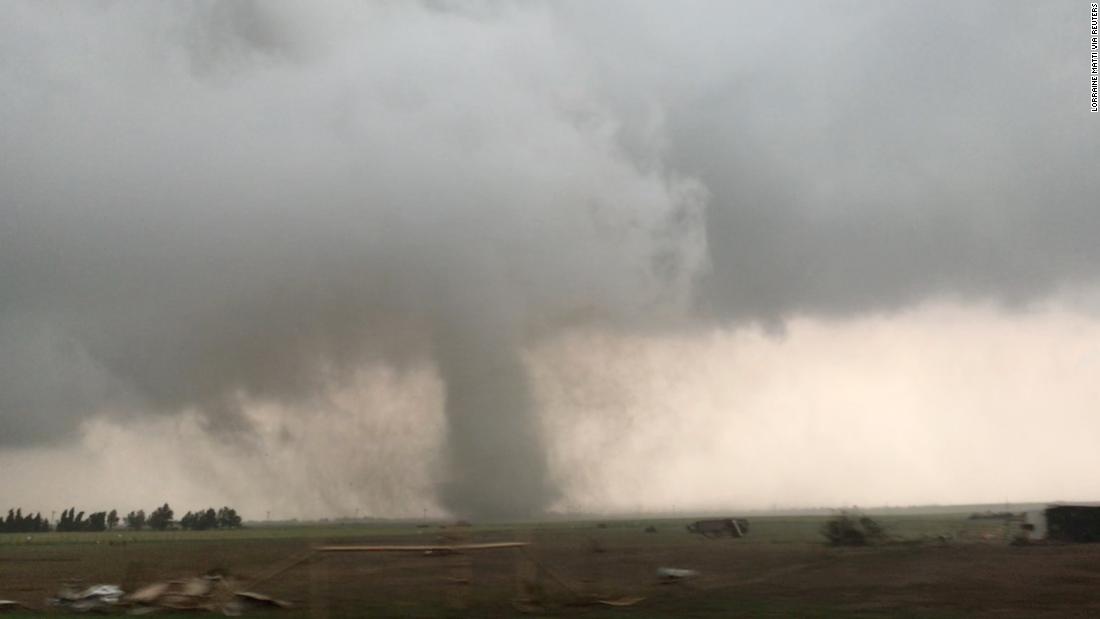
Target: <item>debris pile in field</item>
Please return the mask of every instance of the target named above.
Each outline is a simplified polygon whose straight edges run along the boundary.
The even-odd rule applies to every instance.
[[[742,518],[717,518],[715,519],[709,519],[699,520],[687,525],[686,528],[690,533],[701,535],[708,538],[716,538],[728,536],[734,538],[740,538],[746,536],[749,528],[749,524],[747,520]]]
[[[70,582],[62,587],[57,596],[48,600],[50,605],[76,612],[105,611],[118,606],[124,593],[122,589],[115,585],[105,584],[95,585],[79,590],[74,588]]]
[[[131,613],[138,614],[163,610],[184,611],[200,611],[221,612],[228,615],[236,615],[253,608],[287,608],[291,604],[254,592],[234,591],[227,580],[219,575],[208,575],[189,579],[156,583],[148,585],[127,596],[125,600],[131,607]]]
[[[885,533],[883,527],[875,520],[867,516],[842,511],[838,516],[830,520],[823,525],[821,532],[831,546],[862,546],[878,544],[885,540]]]
[[[140,612],[144,610],[166,610],[189,611],[198,610],[215,611],[232,601],[232,594],[222,577],[208,577],[204,576],[190,579],[156,583],[141,588],[126,597],[126,601],[132,606],[133,610]]]
[[[105,612],[127,607],[129,614],[139,615],[170,611],[194,611],[217,612],[234,616],[254,608],[287,608],[291,604],[258,593],[245,591],[234,591],[226,580],[219,575],[207,575],[188,579],[160,582],[147,585],[127,594],[116,585],[97,585],[78,591],[67,585],[56,597],[49,600],[51,605],[73,612]]]

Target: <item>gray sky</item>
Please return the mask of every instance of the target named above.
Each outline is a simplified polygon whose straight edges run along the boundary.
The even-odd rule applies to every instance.
[[[80,3],[10,3],[0,29],[0,459],[3,494],[44,509],[84,496],[137,505],[175,499],[268,508],[293,516],[333,512],[418,513],[425,507],[481,516],[531,514],[545,509],[882,502],[1055,498],[1097,481],[1081,472],[1065,483],[1065,459],[1026,483],[992,472],[940,485],[931,480],[976,458],[1002,459],[1022,448],[1014,433],[1041,409],[1054,407],[1087,437],[1100,430],[1092,415],[1100,225],[1097,117],[1088,113],[1087,5],[1076,2],[580,3]],[[731,493],[683,482],[715,466],[746,465],[767,461]],[[811,472],[824,466],[880,470],[868,480],[820,481]],[[65,474],[74,467],[129,471],[126,487]],[[701,434],[684,428],[737,428]]]

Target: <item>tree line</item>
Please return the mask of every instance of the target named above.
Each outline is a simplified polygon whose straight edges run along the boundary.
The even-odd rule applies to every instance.
[[[179,521],[180,526],[185,529],[200,530],[227,528],[240,528],[242,524],[242,519],[233,508],[223,507],[216,511],[212,508],[186,513]]]
[[[51,526],[50,520],[39,513],[23,515],[21,508],[9,509],[6,518],[0,515],[0,532],[17,532],[21,533],[57,531],[62,532],[89,532],[113,530],[124,524],[127,529],[134,530],[150,529],[163,531],[176,527],[189,530],[229,529],[242,527],[242,519],[234,509],[226,506],[216,510],[209,508],[186,513],[179,521],[174,520],[174,510],[166,503],[146,515],[144,510],[131,511],[121,518],[116,510],[94,512],[86,515],[84,511],[77,511],[75,507],[63,510],[59,519]]]
[[[54,528],[58,531],[104,531],[117,527],[119,520],[116,510],[95,512],[91,514],[85,519],[85,511],[78,512],[77,513],[75,507],[63,511]]]
[[[0,532],[42,532],[50,530],[48,519],[42,517],[40,513],[23,515],[21,509],[9,510],[6,518],[0,516]]]

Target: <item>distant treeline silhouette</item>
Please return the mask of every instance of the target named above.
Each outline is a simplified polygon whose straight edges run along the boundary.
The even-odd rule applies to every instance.
[[[204,511],[188,512],[180,519],[179,524],[183,529],[202,530],[224,528],[239,528],[242,524],[242,519],[233,508],[223,507],[215,512],[214,508],[209,508]]]
[[[115,528],[120,520],[115,509],[108,512],[103,511],[92,513],[85,519],[85,511],[78,512],[77,513],[75,507],[63,511],[55,527],[57,531],[104,531]]]
[[[242,519],[233,508],[223,507],[216,511],[212,508],[187,513],[178,522],[173,519],[174,513],[171,507],[167,503],[153,510],[147,517],[144,510],[131,511],[122,519],[116,510],[95,512],[87,515],[73,507],[62,511],[60,518],[53,525],[39,513],[23,515],[21,508],[9,509],[6,518],[0,516],[0,532],[47,532],[53,530],[60,532],[89,532],[114,530],[123,522],[128,530],[141,530],[147,528],[155,530],[165,530],[177,527],[190,530],[199,530],[241,528]]]
[[[0,517],[0,532],[42,532],[50,530],[48,519],[42,517],[40,513],[23,516],[21,509],[9,510],[6,518]]]

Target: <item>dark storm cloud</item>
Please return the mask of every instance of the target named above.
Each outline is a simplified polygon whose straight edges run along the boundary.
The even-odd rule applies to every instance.
[[[781,321],[795,313],[853,313],[901,306],[944,294],[1022,302],[1096,277],[1099,226],[1096,123],[1085,112],[1083,23],[1075,3],[593,4],[340,4],[199,2],[190,4],[10,4],[0,30],[0,344],[0,445],[29,445],[76,434],[81,421],[97,414],[196,411],[227,432],[247,430],[239,410],[245,401],[270,400],[304,408],[368,360],[433,359],[445,386],[451,472],[440,484],[447,506],[461,513],[522,515],[539,511],[553,495],[521,352],[533,337],[585,316],[637,329],[697,319]]]
[[[719,315],[776,323],[793,314],[846,314],[896,308],[937,296],[1020,304],[1095,278],[1099,261],[1100,132],[1082,104],[1081,8],[1073,3],[917,3],[808,4],[769,8],[738,3],[725,15],[734,32],[750,37],[749,44],[720,44],[707,50],[725,60],[707,59],[709,78],[668,96],[669,160],[674,168],[700,177],[711,194],[707,233],[714,272],[701,293]],[[692,21],[691,26],[711,33],[712,25]]]
[[[198,412],[219,436],[247,433],[241,406],[263,400],[307,408],[372,358],[394,363],[431,356],[445,385],[449,471],[441,483],[447,506],[462,514],[522,515],[537,512],[553,494],[520,355],[529,335],[580,311],[634,321],[648,312],[667,312],[683,301],[703,255],[699,188],[664,171],[638,169],[612,140],[613,113],[588,89],[581,57],[559,46],[548,11],[538,7],[452,12],[405,6],[331,5],[318,14],[305,5],[272,3],[78,4],[15,4],[3,34],[3,227],[0,233],[0,336],[5,344],[0,416],[4,446],[29,445],[76,434],[80,421],[100,413]]]

